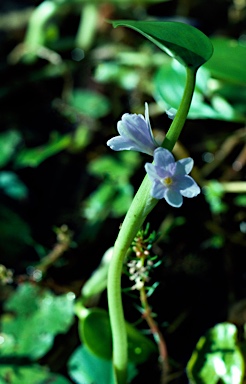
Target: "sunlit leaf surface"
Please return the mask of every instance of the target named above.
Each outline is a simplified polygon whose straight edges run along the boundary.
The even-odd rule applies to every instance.
[[[205,336],[201,337],[197,344],[196,348],[189,361],[187,367],[187,373],[191,384],[215,384],[219,383],[228,384],[241,384],[244,374],[244,361],[240,350],[236,342],[237,334],[237,330],[236,326],[230,323],[220,323],[208,331]]]
[[[214,51],[213,55],[210,59],[205,65],[211,72],[213,76],[220,79],[229,81],[238,85],[246,85],[246,72],[245,68],[246,46],[239,43],[238,41],[223,37],[224,38],[212,38],[212,42],[214,47]]]
[[[112,21],[113,27],[123,26],[131,28],[140,33],[160,48],[178,60],[183,65],[195,69],[199,68],[203,64],[210,58],[213,52],[213,47],[208,37],[197,29],[187,24],[176,22],[145,21],[122,20]]]
[[[193,119],[216,119],[232,121],[244,121],[244,116],[239,113],[226,99],[210,90],[209,85],[210,73],[203,67],[198,70],[196,85],[192,100],[191,106],[189,111],[188,118]],[[166,110],[171,107],[177,109],[178,109],[182,97],[186,79],[185,69],[175,61],[170,61],[158,69],[153,79],[154,85],[154,95],[158,103]]]

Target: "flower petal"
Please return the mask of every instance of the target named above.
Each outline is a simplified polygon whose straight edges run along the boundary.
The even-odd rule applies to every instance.
[[[185,189],[180,189],[180,193],[185,197],[191,198],[196,196],[201,192],[200,188],[195,181],[191,177],[186,175],[185,178],[185,179],[188,185],[189,182],[189,187],[188,187]]]
[[[117,151],[122,150],[129,150],[129,149],[141,152],[152,155],[157,145],[154,139],[149,120],[148,104],[145,102],[145,117],[140,114],[124,114],[121,119],[117,124],[117,129],[120,135],[108,141],[107,144],[113,149]]]
[[[141,115],[125,113],[122,117],[120,121],[118,121],[117,125],[117,129],[120,135],[123,136],[133,139],[135,138],[134,134],[139,130],[141,135],[141,132],[146,130],[146,123],[144,118],[143,115]]]
[[[164,148],[160,147],[154,150],[154,162],[157,167],[161,167],[168,170],[170,164],[174,164],[175,162],[175,160],[171,152]]]
[[[157,199],[165,198],[168,204],[174,207],[180,207],[183,202],[183,196],[188,197],[193,197],[200,193],[200,188],[191,176],[186,175],[191,171],[193,164],[193,159],[189,158],[183,159],[176,162],[171,152],[161,147],[154,150],[154,164],[148,163],[145,166],[146,172],[153,183],[151,191],[152,196]]]
[[[143,143],[145,145],[151,145],[153,151],[156,147],[151,133],[151,129],[150,126],[146,121],[142,114],[125,114],[122,116],[122,120],[118,122],[117,126],[118,132],[119,132],[121,136],[127,137],[132,140]]]
[[[177,161],[176,164],[176,174],[182,175],[189,174],[193,168],[194,162],[192,158],[188,157]]]
[[[150,134],[151,139],[155,144],[155,141],[153,135],[153,134],[150,123],[149,114],[148,104],[149,103],[145,102],[145,119],[148,129],[149,134]]]
[[[175,189],[181,190],[185,190],[193,186],[193,184],[194,180],[189,176],[185,175],[179,176],[181,175],[176,176],[175,174],[174,183]]]
[[[165,197],[165,193],[166,189],[162,183],[159,180],[155,180],[153,183],[151,191],[151,196],[157,199],[161,199]]]
[[[151,181],[154,181],[159,178],[157,172],[156,174],[156,169],[154,165],[150,163],[146,163],[145,165],[145,169]]]
[[[128,150],[132,150],[139,151],[138,147],[135,143],[128,139],[121,136],[116,136],[107,141],[107,145],[113,150],[115,151]]]
[[[174,207],[178,207],[177,208],[181,206],[183,202],[183,198],[180,192],[172,188],[165,190],[165,195],[164,197],[168,204]]]
[[[151,129],[149,115],[148,103],[146,101],[145,104],[145,120],[150,129]]]

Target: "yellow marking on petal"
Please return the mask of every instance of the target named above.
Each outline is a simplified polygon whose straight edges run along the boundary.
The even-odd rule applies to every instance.
[[[168,188],[173,182],[173,181],[171,177],[167,177],[163,179],[163,184],[165,184]]]

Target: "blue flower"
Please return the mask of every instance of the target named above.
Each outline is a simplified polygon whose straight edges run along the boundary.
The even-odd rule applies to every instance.
[[[183,202],[183,196],[190,198],[196,196],[200,193],[200,189],[192,177],[188,176],[192,168],[194,163],[192,158],[186,158],[179,160],[176,162],[171,152],[159,146],[154,152],[154,164],[148,163],[145,166],[146,171],[150,179],[153,183],[151,191],[151,196],[157,199],[164,198],[167,202],[169,204],[174,207],[180,207]]]
[[[149,120],[148,104],[145,102],[145,117],[140,114],[129,114],[127,113],[123,115],[121,120],[117,123],[117,129],[120,135],[112,138],[106,143],[110,148],[116,151],[127,150],[132,150],[152,155],[154,151],[158,146],[154,139]]]

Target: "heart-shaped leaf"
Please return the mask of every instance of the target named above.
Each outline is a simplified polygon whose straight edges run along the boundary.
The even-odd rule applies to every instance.
[[[198,69],[202,65],[210,58],[213,52],[213,47],[209,38],[199,30],[187,24],[179,22],[142,21],[122,20],[112,21],[113,27],[123,26],[131,28],[140,33],[171,56],[178,60],[181,64],[194,70]]]
[[[87,347],[90,352],[99,357],[108,360],[112,359],[112,342],[110,322],[108,313],[104,310],[99,308],[83,309],[78,313],[79,319],[79,333],[82,343]],[[135,364],[139,364],[143,363],[148,359],[150,355],[156,351],[156,347],[155,344],[130,324],[126,322],[126,328],[128,340],[128,349],[129,361]]]
[[[245,65],[246,49],[245,45],[239,43],[238,41],[227,38],[219,38],[217,37],[212,40],[214,48],[214,54],[213,56],[206,65],[213,77],[223,80],[235,85],[246,86],[246,76]],[[238,92],[241,94],[241,91]]]
[[[210,74],[203,66],[197,73],[195,90],[193,96],[191,105],[188,116],[189,119],[214,119],[232,121],[244,121],[245,117],[224,98],[214,89],[213,91],[209,88]],[[171,60],[160,67],[159,67],[153,79],[154,91],[154,96],[159,105],[166,110],[171,107],[177,109],[179,106],[181,101],[186,80],[185,68],[176,61],[175,60]]]

